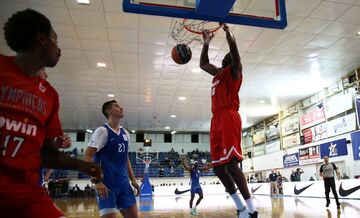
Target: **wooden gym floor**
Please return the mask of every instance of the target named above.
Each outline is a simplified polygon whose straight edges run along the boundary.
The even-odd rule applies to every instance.
[[[333,199],[328,210],[325,207],[325,198],[300,198],[288,197],[271,199],[269,196],[254,196],[254,202],[260,213],[262,218],[306,218],[310,217],[323,218],[334,218],[338,217],[347,218],[353,218],[360,217],[360,200],[340,200],[342,205],[340,210],[337,210]],[[189,214],[188,204],[189,196],[168,196],[166,197],[154,197],[152,202],[138,200],[138,205],[140,217],[145,218],[187,218],[194,217]],[[199,218],[236,218],[236,211],[232,201],[227,195],[205,195],[203,200],[198,207]],[[67,218],[99,218],[98,209],[95,199],[86,199],[54,199],[54,201],[61,210],[66,214]],[[119,213],[117,217],[122,217]],[[196,202],[197,198],[195,198],[194,203]]]

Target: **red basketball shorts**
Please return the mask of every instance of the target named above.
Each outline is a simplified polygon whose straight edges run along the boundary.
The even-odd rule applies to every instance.
[[[47,195],[43,189],[39,186],[39,190],[34,191],[32,198],[22,198],[22,197],[15,199],[9,200],[12,198],[6,200],[2,197],[0,200],[0,217],[4,217],[35,218],[65,218],[64,214],[60,211]],[[21,194],[14,192],[17,194],[21,196]]]
[[[241,121],[239,113],[237,111],[229,110],[222,110],[222,111],[214,113],[211,121],[210,134],[210,147],[211,151],[212,165],[215,166],[225,164],[231,161],[235,156],[240,162],[243,158],[242,156],[241,143]]]

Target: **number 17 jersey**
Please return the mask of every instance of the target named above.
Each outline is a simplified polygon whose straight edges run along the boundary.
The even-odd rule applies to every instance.
[[[19,69],[15,63],[15,58],[0,55],[0,187],[0,195],[2,199],[7,199],[11,202],[21,199],[23,200],[34,197],[34,192],[38,186],[40,160],[41,162],[40,151],[45,138],[54,138],[63,134],[58,115],[59,103],[59,98],[55,89],[46,81],[37,76],[33,77],[27,75]]]

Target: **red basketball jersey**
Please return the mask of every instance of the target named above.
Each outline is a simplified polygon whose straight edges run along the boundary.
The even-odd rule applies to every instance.
[[[211,93],[212,97],[212,113],[215,113],[224,109],[228,109],[238,111],[239,107],[239,97],[238,95],[242,81],[242,77],[238,80],[233,80],[231,73],[232,68],[230,64],[230,66],[226,67],[213,78],[212,85]]]
[[[55,89],[46,81],[38,77],[31,77],[26,75],[16,66],[14,57],[9,57],[0,55],[0,150],[0,195],[4,203],[8,198],[10,204],[17,199],[27,199],[38,185],[40,161],[40,150],[45,138],[51,138],[59,136],[63,134],[58,114],[59,106],[59,98]]]

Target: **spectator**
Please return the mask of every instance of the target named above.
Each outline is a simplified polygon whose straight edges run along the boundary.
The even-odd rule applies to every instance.
[[[292,170],[292,172],[290,176],[290,181],[293,182],[295,181],[295,170]]]
[[[72,188],[72,192],[73,196],[71,197],[79,197],[81,189],[80,191],[80,189],[77,184],[74,185],[76,186]]]
[[[349,175],[348,177],[346,173],[343,173],[343,175],[341,179],[349,179]]]
[[[91,188],[89,184],[87,184],[84,189],[84,193],[85,197],[91,197]]]
[[[251,175],[250,177],[250,181],[248,182],[252,183],[256,183],[257,181],[257,180],[254,175]]]
[[[72,151],[72,153],[76,159],[77,155],[78,157],[78,150],[76,146]]]
[[[275,170],[272,170],[272,172],[269,176],[269,180],[271,184],[270,189],[270,197],[276,197],[274,196],[278,195],[279,189],[278,191],[277,180],[277,176],[278,176],[275,172]]]
[[[164,168],[160,168],[159,173],[159,177],[164,177]]]
[[[301,174],[305,172],[300,168],[296,168],[298,169],[295,171],[294,181],[301,181]]]
[[[282,175],[281,175],[280,171],[278,171],[277,176],[277,181],[278,195],[281,195],[282,197],[283,193],[283,187],[282,185],[284,180]]]

